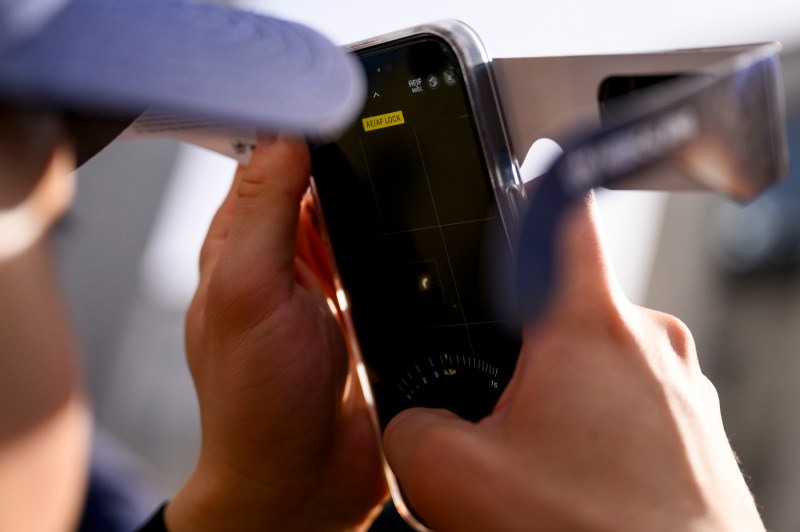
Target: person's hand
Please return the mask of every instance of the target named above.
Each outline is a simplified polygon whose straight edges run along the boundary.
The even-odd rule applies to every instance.
[[[515,375],[492,415],[473,425],[446,411],[417,409],[400,413],[385,430],[384,443],[387,458],[416,514],[434,530],[575,530],[654,531],[699,530],[752,531],[764,528],[723,429],[716,391],[700,370],[693,341],[687,328],[674,317],[635,306],[626,300],[613,281],[598,234],[592,198],[570,215],[561,235],[559,282],[547,316],[524,332],[524,342]]]
[[[186,318],[187,357],[200,401],[202,432],[199,462],[185,486],[167,506],[165,517],[169,530],[343,530],[364,526],[387,495],[376,439],[350,364],[341,331],[327,303],[324,281],[325,260],[314,234],[309,210],[299,208],[309,183],[310,167],[305,145],[278,139],[258,146],[249,165],[239,169],[230,192],[212,222],[200,258],[200,284]]]

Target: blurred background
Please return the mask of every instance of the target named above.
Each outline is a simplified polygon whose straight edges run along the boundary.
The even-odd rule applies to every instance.
[[[475,28],[493,57],[637,52],[779,40],[784,43],[791,150],[795,168],[791,177],[746,207],[709,195],[603,191],[599,196],[614,266],[627,294],[635,302],[677,315],[693,330],[704,369],[719,390],[726,427],[771,531],[800,531],[800,351],[800,112],[800,2],[789,0],[739,2],[674,0],[657,4],[630,0],[585,1],[571,0],[527,3],[499,0],[488,2],[407,0],[403,2],[295,0],[251,0],[237,5],[306,23],[342,44],[440,18],[459,18]],[[198,413],[183,351],[183,317],[197,280],[197,253],[211,217],[230,183],[235,164],[224,157],[170,140],[115,142],[79,171],[77,203],[55,236],[58,260],[84,350],[87,379],[101,435],[114,442],[154,488],[150,509],[177,490],[193,465],[198,448]]]

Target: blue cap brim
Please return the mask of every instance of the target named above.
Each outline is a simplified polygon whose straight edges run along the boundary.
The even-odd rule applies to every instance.
[[[365,98],[364,73],[356,60],[313,30],[293,23],[220,6],[164,0],[72,0],[36,34],[0,48],[0,98],[119,114],[134,113],[150,108],[270,131],[282,131],[314,137],[329,137],[345,129],[359,111]]]

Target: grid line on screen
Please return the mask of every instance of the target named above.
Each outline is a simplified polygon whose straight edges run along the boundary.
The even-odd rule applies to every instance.
[[[472,356],[476,356],[469,328],[467,325],[467,321],[456,278],[449,252],[447,244],[439,217],[438,210],[431,186],[424,158],[417,134],[416,127],[412,125],[412,129],[420,158],[428,190],[433,206],[439,232],[444,248],[449,271],[452,278],[456,297],[458,301],[459,309],[465,329]]]

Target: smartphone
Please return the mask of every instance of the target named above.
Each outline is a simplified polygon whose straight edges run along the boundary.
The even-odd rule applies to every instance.
[[[334,271],[337,299],[365,395],[373,410],[376,429],[381,432],[395,415],[410,407],[446,408],[466,419],[476,421],[491,413],[513,373],[521,344],[521,329],[511,309],[494,304],[512,260],[512,237],[525,198],[519,173],[511,154],[486,52],[474,32],[461,22],[443,21],[369,40],[349,47],[362,61],[368,82],[368,98],[358,121],[336,142],[312,147],[313,188],[325,242]],[[397,506],[406,519],[410,517],[402,502]]]

